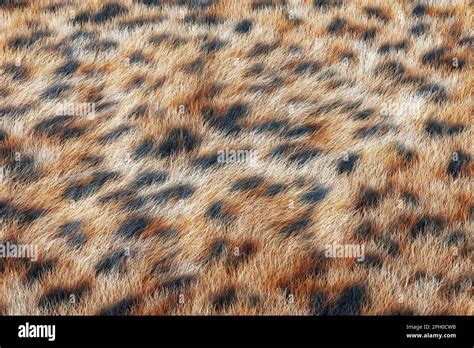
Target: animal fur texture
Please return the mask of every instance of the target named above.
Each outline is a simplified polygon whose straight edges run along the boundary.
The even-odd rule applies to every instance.
[[[4,249],[14,247],[35,250],[37,259],[4,254],[0,261],[0,312],[4,315],[187,315],[336,315],[443,314],[470,315],[474,314],[472,248],[474,210],[472,108],[472,3],[467,0],[437,1],[313,0],[202,0],[58,1],[0,0],[0,169],[0,241]]]

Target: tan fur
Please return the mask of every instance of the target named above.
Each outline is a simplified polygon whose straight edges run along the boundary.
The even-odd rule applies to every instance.
[[[147,1],[0,1],[0,131],[0,164],[3,169],[0,188],[0,241],[37,246],[39,259],[0,258],[0,313],[5,315],[32,314],[62,315],[107,314],[167,315],[200,314],[301,315],[474,314],[472,265],[474,149],[472,127],[472,5],[467,0],[433,1],[416,13],[416,1],[335,0],[319,1],[275,1],[233,0],[159,1],[162,5],[146,6]],[[226,149],[255,151],[258,161],[204,166],[203,158]],[[365,246],[365,262],[350,257],[326,258],[325,247],[332,244]],[[67,102],[76,108],[70,118],[43,123],[58,115],[58,104]],[[135,183],[147,171],[163,172],[166,178],[147,185]],[[258,131],[258,127],[273,121],[284,121],[271,131]],[[340,171],[353,153],[357,156],[351,171]],[[70,85],[56,97],[48,89],[59,84]],[[248,32],[235,30],[244,19],[252,22]],[[279,146],[290,143],[295,147],[272,157]],[[122,26],[138,19],[145,21],[131,30]],[[274,184],[285,185],[281,192],[268,195]],[[96,110],[90,117],[79,109],[90,106]],[[137,51],[143,56],[139,62],[129,60]],[[103,199],[122,190],[128,190],[115,199]],[[424,59],[429,52],[441,48],[445,50]],[[136,155],[153,143],[149,154]],[[66,62],[79,62],[58,71]],[[143,206],[137,207],[140,198],[147,198]],[[107,4],[115,8],[101,14]]]

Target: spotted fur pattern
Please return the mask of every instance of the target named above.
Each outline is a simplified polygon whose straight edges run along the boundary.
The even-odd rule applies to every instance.
[[[0,258],[0,313],[7,315],[27,314],[76,315],[284,314],[304,315],[473,314],[472,269],[473,199],[472,68],[472,2],[466,0],[438,1],[316,0],[190,0],[58,1],[0,0],[0,163],[2,170],[0,193],[0,241],[38,246],[37,262],[18,258]],[[349,257],[327,257],[328,245],[363,245],[364,261]],[[221,162],[218,155],[223,150],[253,150],[255,161]]]

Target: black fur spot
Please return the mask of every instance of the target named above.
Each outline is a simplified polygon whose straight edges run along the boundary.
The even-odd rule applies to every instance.
[[[251,77],[256,76],[262,73],[263,72],[265,67],[264,66],[262,63],[255,63],[247,72],[245,76],[247,77]]]
[[[241,21],[240,21],[235,27],[234,31],[241,34],[247,33],[251,31],[253,25],[251,20],[246,19]]]
[[[22,9],[29,6],[31,4],[24,0],[1,0],[0,3],[0,9]]]
[[[200,49],[206,53],[211,53],[220,49],[224,47],[225,46],[225,42],[217,39],[214,39],[203,44],[202,48]]]
[[[374,229],[372,225],[371,221],[366,219],[367,220],[363,220],[355,230],[354,233],[355,237],[359,240],[365,240],[373,233]]]
[[[420,23],[410,28],[410,32],[413,36],[418,37],[426,33],[426,32],[429,28],[429,26],[423,23]]]
[[[464,45],[471,46],[473,45],[474,41],[474,37],[470,36],[472,37],[467,37],[463,38],[460,40],[459,41],[459,45],[464,46]]]
[[[58,83],[47,89],[41,94],[41,98],[54,99],[59,98],[65,92],[71,88],[71,86],[67,84],[62,83]]]
[[[33,45],[37,42],[45,37],[49,36],[51,34],[48,32],[39,30],[32,33],[31,36],[20,36],[13,38],[8,42],[8,46],[11,48],[16,50],[21,49],[27,48]]]
[[[389,20],[388,16],[383,12],[380,8],[374,7],[369,6],[364,8],[364,12],[366,13],[369,18],[376,18],[380,20],[385,23],[387,23]]]
[[[405,309],[401,308],[403,309],[398,309],[392,310],[388,312],[384,313],[384,315],[391,316],[412,316],[416,315],[415,311],[414,311],[411,309]]]
[[[238,247],[238,254],[233,254],[235,253],[229,254],[228,260],[227,258],[226,262],[226,266],[229,268],[235,268],[239,266],[241,264],[246,261],[253,255],[254,255],[257,250],[255,244],[249,241],[247,241]]]
[[[74,42],[82,40],[93,40],[97,38],[97,34],[93,32],[89,31],[82,30],[78,30],[70,36],[70,40]]]
[[[129,116],[130,117],[135,119],[143,117],[148,109],[146,104],[142,104],[144,105],[139,105],[132,110]]]
[[[174,186],[165,189],[157,193],[150,196],[153,201],[159,204],[163,204],[166,203],[172,199],[181,200],[186,198],[190,196],[194,193],[195,189],[188,185],[182,184]]]
[[[299,219],[290,223],[290,224],[282,229],[282,233],[286,236],[291,236],[299,233],[311,225],[312,221],[310,216],[306,215]]]
[[[66,189],[64,193],[64,197],[77,201],[81,199],[91,195],[97,191],[108,182],[116,179],[120,175],[116,172],[104,171],[98,171],[100,172],[95,172],[87,183],[82,183],[73,185]]]
[[[343,104],[339,101],[335,101],[333,102],[325,103],[319,106],[316,111],[317,114],[322,113],[326,113],[334,110],[342,106]]]
[[[464,126],[460,125],[450,125],[444,122],[433,120],[428,120],[425,125],[425,130],[429,135],[433,137],[437,136],[452,135],[457,134],[461,132],[465,129]]]
[[[15,180],[26,182],[31,182],[37,180],[40,176],[40,174],[36,167],[35,159],[30,156],[23,156],[18,159],[14,159],[6,163],[5,166],[6,169],[12,172]]]
[[[250,294],[248,298],[248,302],[251,307],[255,307],[259,306],[262,301],[259,295],[257,294]]]
[[[145,19],[141,18],[136,18],[130,20],[124,21],[118,24],[118,28],[121,30],[133,30],[146,26],[146,25],[156,23],[161,21],[158,17],[154,20]]]
[[[452,155],[447,169],[447,173],[454,178],[456,178],[460,176],[462,172],[463,167],[471,161],[471,156],[466,153],[460,150],[456,151],[457,156]]]
[[[165,173],[161,171],[151,171],[149,172],[145,172],[143,173],[134,181],[133,186],[135,188],[140,188],[157,184],[161,183],[165,181],[167,177]]]
[[[139,302],[138,298],[134,297],[128,297],[110,306],[106,307],[99,311],[97,315],[102,316],[116,316],[129,315],[133,308],[137,306]]]
[[[264,182],[264,178],[262,177],[256,176],[255,176],[247,178],[241,179],[234,183],[230,190],[233,191],[240,191],[242,192],[255,190],[257,188]]]
[[[190,285],[196,281],[196,277],[191,275],[184,275],[182,276],[176,277],[169,280],[163,283],[158,287],[161,289],[167,291],[176,291],[184,288]]]
[[[129,118],[130,117],[135,119],[143,117],[147,111],[148,108],[146,104],[142,104],[144,105],[139,105],[130,112]]]
[[[275,7],[276,4],[271,0],[253,0],[251,6],[252,10],[258,10],[262,9]]]
[[[227,241],[222,239],[219,239],[214,241],[210,247],[209,261],[215,260],[220,258],[224,255],[227,248],[228,248],[228,244]]]
[[[218,161],[219,156],[216,154],[209,154],[211,155],[206,155],[198,157],[192,160],[192,164],[195,166],[205,169],[221,165]]]
[[[335,18],[330,24],[327,29],[327,32],[330,34],[335,34],[340,32],[347,26],[347,22],[345,19],[339,18]]]
[[[16,219],[22,224],[26,224],[31,222],[41,217],[46,214],[46,210],[27,208],[20,208],[15,205],[5,201],[0,201],[0,219],[4,219],[10,221]]]
[[[408,164],[412,162],[416,157],[415,151],[406,147],[401,144],[397,144],[395,148],[398,155],[402,157],[404,161],[405,164]]]
[[[377,34],[377,29],[373,28],[370,29],[366,30],[365,30],[362,35],[362,40],[365,42],[370,42],[374,39]]]
[[[309,311],[311,315],[324,315],[326,309],[325,308],[327,300],[327,296],[324,293],[320,292],[315,292],[310,296],[309,303]]]
[[[372,109],[365,109],[355,114],[353,117],[354,120],[364,120],[370,117],[374,112],[374,110]]]
[[[103,156],[91,155],[83,155],[85,156],[81,156],[80,161],[82,163],[84,163],[89,166],[95,167],[102,163],[104,159]]]
[[[277,183],[278,184],[273,184],[268,187],[264,194],[267,196],[271,197],[276,195],[280,193],[285,189],[285,185]]]
[[[326,315],[336,316],[341,315],[345,316],[350,315],[358,315],[362,306],[367,302],[367,293],[366,289],[364,285],[357,284],[357,285],[352,286],[343,291],[339,298],[333,303],[327,306]]]
[[[219,311],[224,310],[231,306],[235,303],[237,299],[237,295],[236,290],[234,287],[227,287],[216,294],[212,300],[212,305],[216,311]]]
[[[114,2],[110,2],[112,3],[105,4],[98,12],[93,15],[92,20],[96,23],[100,23],[98,24],[104,23],[118,16],[122,16],[128,12],[127,8],[126,8],[118,3]]]
[[[131,217],[131,218],[122,223],[122,224],[119,228],[116,233],[117,236],[130,238],[133,237],[139,237],[143,232],[149,223],[148,219],[144,217]]]
[[[89,44],[84,48],[87,50],[93,52],[106,52],[117,48],[118,47],[118,43],[114,41],[110,40],[102,40],[98,41],[95,41]]]
[[[442,47],[441,48],[435,49],[428,52],[424,54],[421,58],[421,62],[424,64],[436,64],[440,62],[440,61],[444,56],[446,49]]]
[[[446,237],[445,242],[446,246],[450,247],[454,246],[458,246],[464,244],[467,240],[467,239],[463,231],[459,230],[457,230],[452,232]]]
[[[402,42],[392,43],[394,44],[388,43],[384,44],[379,47],[378,52],[378,53],[382,54],[386,54],[392,52],[398,52],[398,51],[407,49],[408,45],[406,41],[400,41]]]
[[[289,155],[288,161],[293,162],[298,165],[303,165],[321,153],[319,150],[315,149],[306,149],[297,152],[290,156]]]
[[[376,268],[378,269],[382,267],[383,266],[383,262],[382,258],[378,255],[372,254],[366,254],[364,260],[361,264],[363,266],[371,268]]]
[[[117,104],[117,102],[102,102],[104,103],[99,103],[95,108],[97,112],[105,111],[105,110],[109,109]]]
[[[348,174],[352,172],[359,158],[358,154],[353,153],[349,153],[346,158],[346,156],[341,157],[337,162],[337,170],[339,174],[347,173]]]
[[[224,202],[221,200],[219,200],[210,205],[207,209],[204,216],[211,219],[218,220],[225,222],[231,221],[232,217],[224,206]]]
[[[286,120],[274,120],[276,121],[271,121],[265,122],[255,127],[255,131],[258,133],[274,132],[278,132],[285,128],[288,123]]]
[[[403,192],[402,197],[402,198],[406,203],[411,204],[415,206],[419,204],[419,201],[415,194],[408,192]]]
[[[155,7],[160,6],[164,3],[163,2],[162,0],[139,0],[140,2],[141,3],[148,7]]]
[[[68,303],[72,296],[73,296],[75,303],[79,302],[86,292],[90,291],[90,285],[86,284],[72,290],[61,288],[55,288],[51,290],[47,293],[41,296],[38,302],[38,307],[41,309],[50,308],[54,308],[64,303]]]
[[[198,22],[202,25],[211,26],[219,25],[218,24],[222,22],[222,19],[217,16],[208,14],[202,17],[202,19]]]
[[[427,7],[424,5],[417,5],[412,11],[411,15],[414,17],[421,17],[426,15],[427,13]]]
[[[314,204],[324,199],[329,191],[329,189],[324,187],[318,186],[313,187],[311,190],[303,194],[300,198],[301,202],[309,204]]]
[[[117,139],[131,129],[132,128],[128,125],[121,125],[107,133],[99,138],[99,142],[102,144],[105,144],[113,141]]]
[[[133,64],[136,63],[144,62],[145,61],[145,57],[141,52],[137,51],[136,51],[132,53],[129,58],[129,62]]]
[[[358,209],[372,208],[377,206],[380,200],[380,193],[379,193],[375,190],[370,188],[366,188],[364,189],[363,189],[359,196],[358,200],[356,204],[356,209],[360,210]]]
[[[438,84],[434,83],[432,84],[426,84],[417,89],[417,94],[422,95],[420,96],[425,96],[437,103],[441,103],[446,101],[448,98],[448,96],[444,87]]]
[[[134,158],[137,159],[144,157],[150,154],[153,149],[155,145],[154,141],[150,139],[146,139],[134,150],[133,155]]]
[[[40,122],[33,128],[36,133],[41,133],[45,134],[50,137],[61,134],[64,130],[67,123],[72,120],[72,116],[65,115],[63,116],[57,116],[45,120]]]
[[[60,76],[67,76],[72,74],[79,68],[80,64],[81,63],[77,60],[73,59],[66,62],[66,63],[61,66],[56,70],[56,74]]]
[[[341,6],[345,3],[344,2],[343,0],[314,0],[313,2],[313,6],[317,9],[328,9]]]
[[[294,144],[288,143],[284,143],[274,148],[271,153],[272,157],[279,157],[286,154],[292,150],[295,147]]]
[[[171,130],[165,139],[158,147],[156,153],[160,157],[169,157],[173,155],[183,151],[188,152],[196,148],[199,142],[198,138],[187,129],[185,128],[176,128]]]
[[[28,79],[28,70],[26,67],[22,66],[18,66],[14,64],[6,64],[3,68],[5,74],[11,75],[10,76],[14,79],[12,80],[23,81],[27,79]]]
[[[99,201],[100,203],[105,204],[109,202],[115,201],[119,201],[123,199],[128,198],[134,195],[135,191],[128,189],[124,189],[120,190],[114,191],[100,198]]]
[[[52,260],[45,260],[41,262],[39,261],[38,261],[32,264],[28,271],[26,275],[25,280],[28,284],[31,284],[39,280],[52,271],[56,263]]]
[[[300,46],[296,45],[290,45],[288,49],[288,53],[293,54],[299,54],[303,52],[303,50]]]
[[[321,69],[321,65],[319,62],[311,61],[301,62],[295,69],[294,72],[297,75],[309,74],[313,74],[317,72]]]
[[[358,138],[375,137],[373,136],[381,135],[383,130],[380,125],[374,125],[372,126],[366,126],[362,127],[356,131],[355,136]]]
[[[419,218],[414,225],[411,230],[411,234],[412,238],[416,238],[425,234],[429,232],[437,234],[444,226],[444,222],[441,218],[434,216],[424,216]]]
[[[237,133],[242,129],[238,122],[243,118],[247,116],[249,112],[247,105],[241,104],[234,104],[228,108],[222,117],[218,118],[212,118],[212,115],[207,114],[203,116],[209,120],[213,126],[224,132],[227,135]]]
[[[146,78],[143,76],[136,76],[138,77],[134,77],[128,84],[128,87],[132,89],[134,88],[138,88],[142,86],[146,82]]]
[[[180,6],[185,5],[191,8],[191,9],[204,10],[216,3],[216,0],[180,0],[177,2]]]
[[[17,207],[5,201],[0,201],[0,218],[9,220],[13,218],[14,218],[18,211]]]
[[[99,261],[95,267],[96,275],[102,274],[106,274],[112,272],[116,270],[123,271],[123,267],[126,259],[125,250],[117,250],[112,253],[104,258],[100,261]]]
[[[26,106],[14,107],[10,107],[0,108],[0,117],[10,116],[13,117],[17,115],[20,116],[31,110],[32,106],[30,105],[24,105]]]
[[[395,256],[399,253],[400,247],[398,242],[392,239],[388,239],[384,240],[381,240],[381,243],[384,250],[391,256]]]
[[[0,143],[4,142],[7,137],[7,135],[6,131],[0,128]]]
[[[185,65],[183,69],[186,73],[193,74],[191,73],[196,73],[200,72],[203,68],[205,63],[203,59],[202,58],[198,58]]]
[[[91,21],[92,19],[92,13],[89,11],[83,11],[76,15],[73,20],[72,19],[73,24],[83,24]]]
[[[153,45],[157,46],[170,39],[171,37],[171,35],[167,33],[163,33],[161,34],[155,35],[150,38],[148,42]]]
[[[83,234],[82,229],[82,223],[78,220],[73,220],[69,222],[60,226],[58,230],[58,235],[66,238],[69,244],[76,246],[81,246],[85,243],[87,239],[85,235]]]
[[[303,126],[298,126],[290,129],[285,132],[284,135],[285,136],[290,138],[294,138],[303,136],[311,134],[320,129],[320,126],[316,125],[301,125]]]
[[[399,63],[395,61],[390,61],[388,62],[378,66],[375,71],[376,75],[381,75],[381,74],[394,78],[399,78],[404,74],[405,70],[405,68]]]
[[[17,214],[18,219],[21,224],[25,224],[30,223],[35,220],[45,215],[45,211],[40,209],[32,209],[26,208],[28,209],[23,209],[18,211]]]
[[[261,43],[262,42],[255,44],[253,48],[249,51],[248,56],[249,58],[256,57],[269,54],[270,53],[276,49],[278,47],[274,44],[271,44]]]

